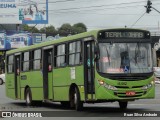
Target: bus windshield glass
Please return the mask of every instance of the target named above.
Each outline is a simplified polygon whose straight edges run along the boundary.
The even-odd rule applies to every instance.
[[[98,71],[102,73],[120,74],[133,73],[148,73],[152,72],[152,64],[151,51],[151,47],[150,43],[99,43],[100,53],[100,58],[98,61]]]

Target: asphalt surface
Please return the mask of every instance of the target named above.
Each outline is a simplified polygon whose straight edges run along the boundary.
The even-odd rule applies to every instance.
[[[71,120],[75,119],[88,120],[104,120],[108,119],[117,120],[117,119],[122,120],[132,119],[137,120],[137,119],[142,120],[155,120],[159,120],[160,118],[160,84],[156,84],[156,95],[155,99],[148,99],[138,100],[133,102],[129,102],[127,110],[123,111],[119,109],[119,106],[117,102],[111,103],[106,103],[88,104],[84,104],[84,110],[80,112],[62,107],[60,103],[44,103],[40,106],[36,106],[26,107],[25,102],[26,101],[20,100],[13,100],[5,96],[5,85],[0,85],[0,111],[7,111],[11,112],[12,110],[12,116],[14,111],[14,113],[19,113],[19,118],[16,117],[16,114],[14,114],[14,117],[10,118],[1,118],[5,120],[9,119],[11,120],[15,120],[24,119],[22,120],[28,119],[23,116],[27,115],[25,114],[32,116],[31,114],[33,113],[37,113],[38,118],[29,118],[29,119],[30,120],[34,119],[39,120],[47,119],[48,120],[52,119],[53,120]],[[38,117],[42,115],[42,118]],[[150,116],[154,116],[154,117],[152,117]],[[155,117],[155,116],[159,116],[157,117]]]

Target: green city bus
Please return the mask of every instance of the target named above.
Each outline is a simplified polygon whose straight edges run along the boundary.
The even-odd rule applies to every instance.
[[[62,106],[73,108],[80,111],[83,107],[83,103],[117,102],[118,102],[121,109],[126,109],[129,101],[133,101],[139,99],[150,99],[155,97],[155,87],[153,69],[153,57],[151,45],[150,32],[145,30],[124,28],[118,28],[116,29],[110,29],[96,30],[62,38],[18,49],[11,50],[6,53],[6,67],[5,71],[6,77],[6,96],[13,99],[18,99],[25,100],[27,105],[32,105],[46,101],[61,102]]]

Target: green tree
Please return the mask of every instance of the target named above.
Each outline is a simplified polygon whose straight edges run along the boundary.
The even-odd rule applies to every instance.
[[[46,33],[46,28],[43,27],[43,29],[42,27],[39,31],[42,33]]]
[[[26,31],[28,31],[33,33],[42,32],[40,33],[45,33],[49,35],[54,35],[52,36],[59,34],[61,36],[67,36],[71,34],[71,35],[85,32],[87,31],[87,28],[85,24],[83,23],[77,23],[72,26],[68,23],[64,23],[66,24],[61,25],[61,27],[56,29],[53,25],[52,25],[45,27],[44,27],[39,30],[35,27],[37,26],[34,27],[26,25],[23,25],[23,29]]]
[[[77,23],[72,26],[73,34],[75,34],[82,33],[87,31],[87,28],[85,24],[81,23]]]
[[[67,35],[72,34],[73,30],[72,31],[72,26],[68,23],[63,24],[59,29],[58,27],[58,33],[62,36],[69,36]]]
[[[35,33],[39,33],[39,30],[35,27],[31,27],[31,28],[30,32]]]
[[[34,33],[38,33],[40,31],[34,26],[28,26],[26,23],[24,26],[23,24],[23,29],[24,31],[28,31]]]
[[[51,26],[44,27],[40,29],[40,32],[47,33],[51,33],[49,34],[53,33],[52,34],[58,33],[57,32],[54,26],[53,25],[49,25]]]
[[[23,25],[23,30],[25,31],[29,31],[30,29],[30,27],[26,24]]]

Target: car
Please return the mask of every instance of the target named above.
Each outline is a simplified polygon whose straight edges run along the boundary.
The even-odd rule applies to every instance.
[[[156,78],[160,78],[160,67],[154,67],[153,70],[154,70],[154,74]]]
[[[0,84],[1,86],[4,82],[5,84],[5,74],[0,74]]]
[[[155,80],[156,85],[157,84],[160,84],[160,80],[158,79],[159,80]]]

